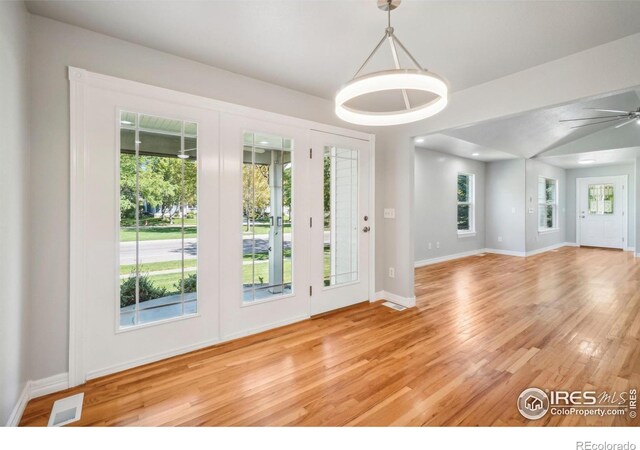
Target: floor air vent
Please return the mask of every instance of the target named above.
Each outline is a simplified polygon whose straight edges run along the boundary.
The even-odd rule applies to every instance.
[[[408,308],[405,307],[391,302],[386,301],[388,302],[385,302],[381,305],[388,307],[397,311],[402,311]]]
[[[84,393],[80,393],[69,397],[58,400],[54,403],[49,420],[48,425],[50,427],[56,427],[63,426],[76,421],[80,420],[84,395]]]

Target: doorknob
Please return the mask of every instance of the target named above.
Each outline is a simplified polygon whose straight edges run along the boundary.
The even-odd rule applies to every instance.
[[[365,233],[370,231],[370,227],[369,226],[365,226],[362,230],[364,233],[365,231]]]

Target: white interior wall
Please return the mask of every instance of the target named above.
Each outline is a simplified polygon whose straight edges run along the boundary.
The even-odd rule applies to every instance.
[[[415,257],[416,265],[423,264],[432,259],[469,252],[485,248],[485,171],[486,163],[422,148],[415,147]],[[460,237],[457,232],[457,177],[459,173],[475,174],[475,235]]]
[[[636,237],[636,171],[634,162],[629,162],[628,164],[570,169],[566,171],[566,191],[567,195],[566,210],[566,241],[576,243],[576,220],[577,216],[576,205],[576,178],[624,175],[628,175],[628,212],[627,216],[628,222],[628,230],[629,238],[628,247],[635,247]]]
[[[27,112],[28,102],[28,14],[23,2],[0,2],[0,83],[3,87],[0,109],[0,203],[2,210],[0,217],[0,294],[0,425],[6,424],[19,397],[27,382],[28,332],[28,290],[31,277],[28,271],[28,244],[29,226],[28,219],[29,207],[28,190],[29,131]]]
[[[526,203],[525,207],[526,219],[526,252],[529,252],[562,244],[566,241],[566,222],[565,215],[566,211],[567,185],[566,170],[538,161],[530,159],[526,161]],[[538,229],[538,178],[542,176],[546,178],[552,178],[557,180],[558,210],[557,208],[558,229],[550,232],[539,232]]]
[[[487,163],[486,174],[486,210],[485,240],[487,248],[504,252],[523,255],[526,251],[525,220],[525,159],[515,159],[514,160],[496,161]]]

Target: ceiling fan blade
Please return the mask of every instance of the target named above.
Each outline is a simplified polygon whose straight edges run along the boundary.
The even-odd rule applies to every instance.
[[[637,120],[635,117],[633,118],[628,120],[616,126],[615,128],[620,128],[624,126]]]
[[[577,121],[580,120],[591,120],[600,119],[613,118],[617,118],[626,117],[626,115],[610,115],[610,116],[590,117],[586,118],[566,119],[559,120],[559,122]]]
[[[607,109],[591,108],[583,108],[585,109],[599,111],[603,112],[607,112],[622,113],[626,114],[630,113],[628,111],[614,110]]]
[[[618,118],[614,119],[611,119],[604,121],[595,122],[581,125],[570,127],[571,129],[594,125],[599,124],[611,122],[621,120]]]

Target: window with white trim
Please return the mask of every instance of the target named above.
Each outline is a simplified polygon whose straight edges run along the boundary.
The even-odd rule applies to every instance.
[[[538,227],[539,231],[544,231],[556,229],[558,228],[558,220],[557,216],[558,204],[558,197],[557,193],[558,189],[558,184],[557,180],[543,177],[538,177],[538,210],[539,222]]]
[[[458,234],[466,234],[475,232],[475,225],[474,221],[475,213],[474,197],[475,185],[475,176],[472,174],[459,173],[457,179],[457,230]]]

